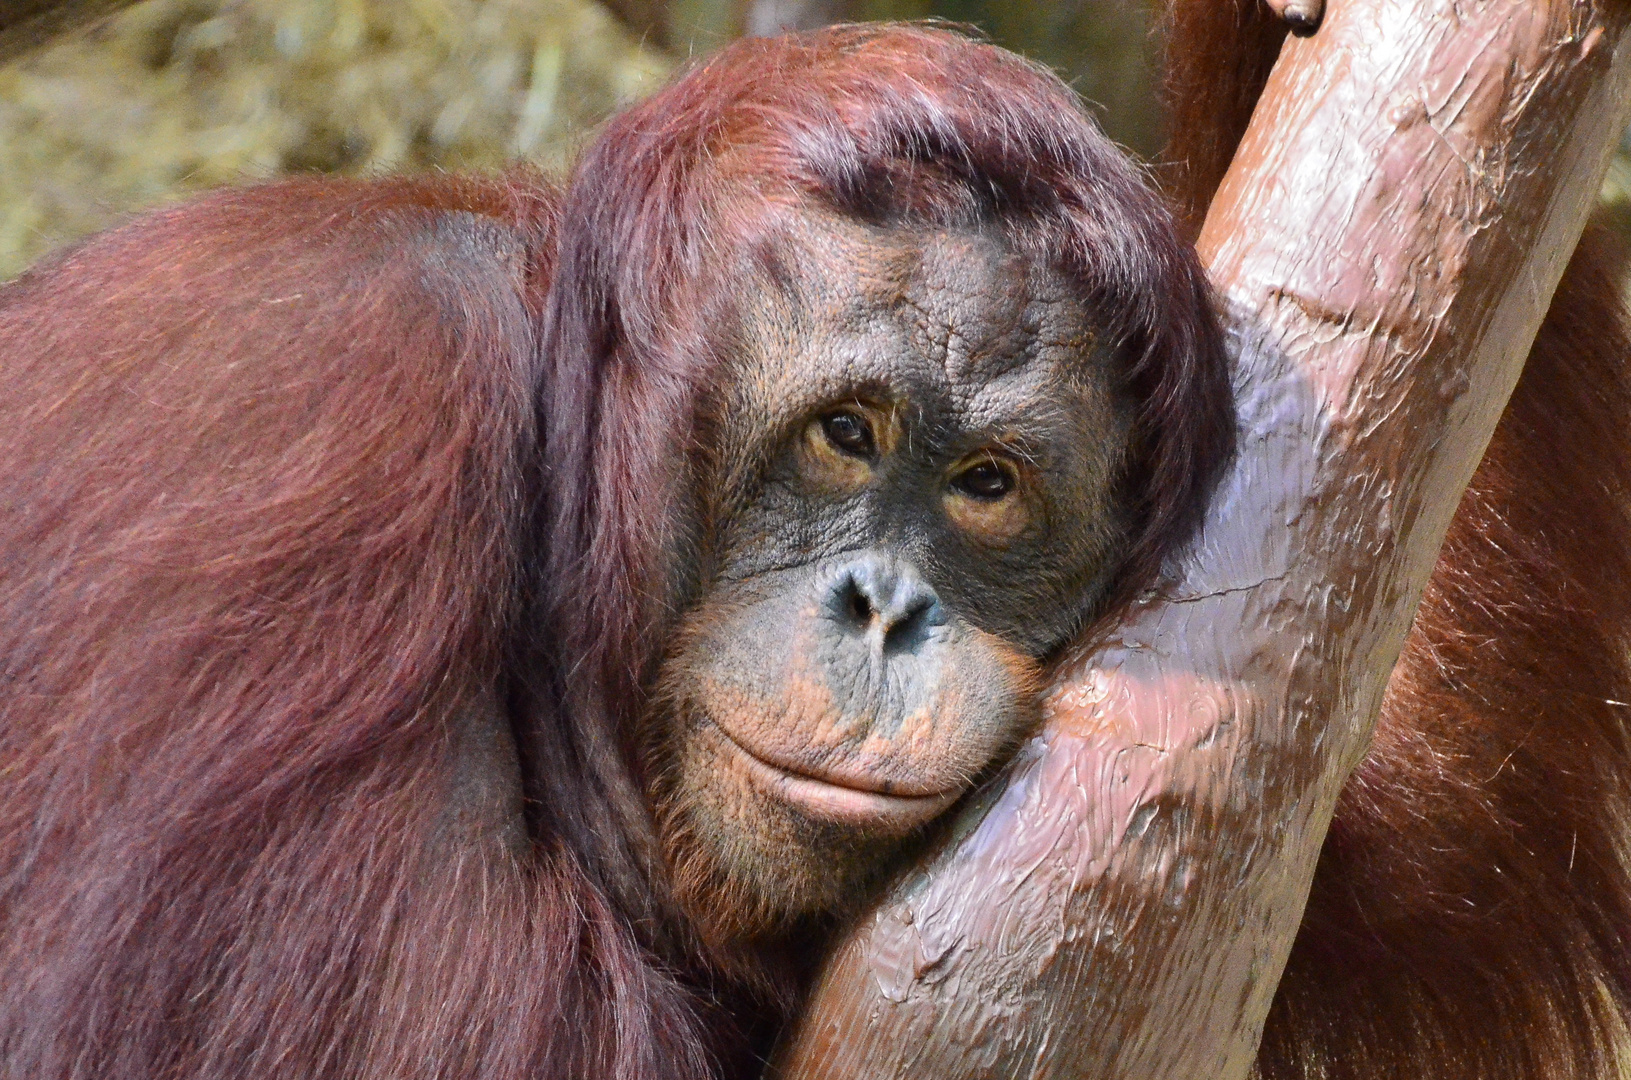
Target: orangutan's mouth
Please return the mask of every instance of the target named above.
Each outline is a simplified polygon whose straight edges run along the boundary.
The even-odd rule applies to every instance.
[[[771,796],[813,818],[834,823],[894,833],[906,833],[938,817],[962,795],[964,787],[926,794],[896,794],[874,787],[857,786],[857,782],[849,777],[814,776],[765,760],[738,741],[717,722],[711,725],[723,742],[741,758],[753,782]]]

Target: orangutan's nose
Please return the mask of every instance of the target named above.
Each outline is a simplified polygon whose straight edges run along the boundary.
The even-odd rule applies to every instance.
[[[877,650],[890,653],[915,651],[926,639],[931,628],[945,624],[947,617],[935,591],[909,563],[880,553],[868,553],[840,567],[829,583],[825,606],[827,612],[847,633],[870,639]]]

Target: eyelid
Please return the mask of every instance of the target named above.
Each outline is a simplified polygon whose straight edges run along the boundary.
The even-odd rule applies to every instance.
[[[1018,479],[1019,468],[1016,462],[1002,455],[988,452],[964,459],[954,471],[954,476],[962,476],[976,469],[987,467],[995,468],[1004,474]]]
[[[872,458],[877,455],[876,425],[870,421],[863,409],[842,406],[823,413],[818,419],[825,435],[839,452],[855,457]],[[859,428],[857,441],[864,445],[856,447],[848,446],[834,434],[834,425],[841,419],[853,419]]]
[[[1041,504],[1038,486],[1027,479],[1035,470],[1034,463],[1016,456],[1009,445],[998,442],[986,444],[960,458],[947,473],[942,505],[954,525],[975,541],[999,548],[1006,547],[1037,523]],[[1006,489],[996,496],[983,496],[962,486],[959,481],[968,471],[989,465],[1000,470],[1007,479]]]
[[[850,412],[860,417],[867,425],[873,446],[872,458],[876,460],[893,453],[904,437],[900,414],[901,404],[888,398],[880,399],[860,394],[847,397],[830,400],[810,414],[811,420],[806,422],[824,426],[826,419],[836,414]]]
[[[892,453],[899,439],[895,407],[871,402],[857,395],[829,400],[805,413],[797,444],[801,471],[805,478],[823,490],[847,493],[872,482],[882,459]],[[854,414],[867,429],[867,448],[846,446],[830,434],[829,425],[834,417],[845,413]]]
[[[959,457],[950,468],[948,476],[955,477],[982,464],[992,463],[1012,474],[1017,481],[1027,482],[1041,471],[1040,465],[1032,455],[1026,452],[1022,446],[1002,441],[990,441]]]

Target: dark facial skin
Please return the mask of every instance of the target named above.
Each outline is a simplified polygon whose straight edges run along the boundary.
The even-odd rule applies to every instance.
[[[942,815],[1016,743],[1034,721],[1041,660],[1075,630],[1101,593],[1124,541],[1123,511],[1117,500],[1130,411],[1087,314],[1058,274],[1017,255],[998,231],[876,227],[807,213],[730,269],[743,284],[727,353],[726,392],[709,420],[720,446],[702,486],[702,516],[711,534],[704,577],[658,680],[651,774],[681,899],[716,939],[761,936],[802,917],[838,911],[862,895],[905,843]]]

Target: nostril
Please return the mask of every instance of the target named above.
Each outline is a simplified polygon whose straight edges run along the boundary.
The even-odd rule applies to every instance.
[[[932,608],[936,601],[932,595],[915,594],[892,605],[887,625],[890,631],[916,623]]]
[[[901,651],[913,649],[924,641],[931,626],[940,621],[937,617],[939,611],[937,599],[932,592],[925,595],[920,593],[913,596],[905,603],[896,606],[883,621],[883,644],[886,651]]]
[[[849,614],[856,625],[862,627],[868,626],[875,619],[876,613],[871,602],[851,580],[847,600]]]

